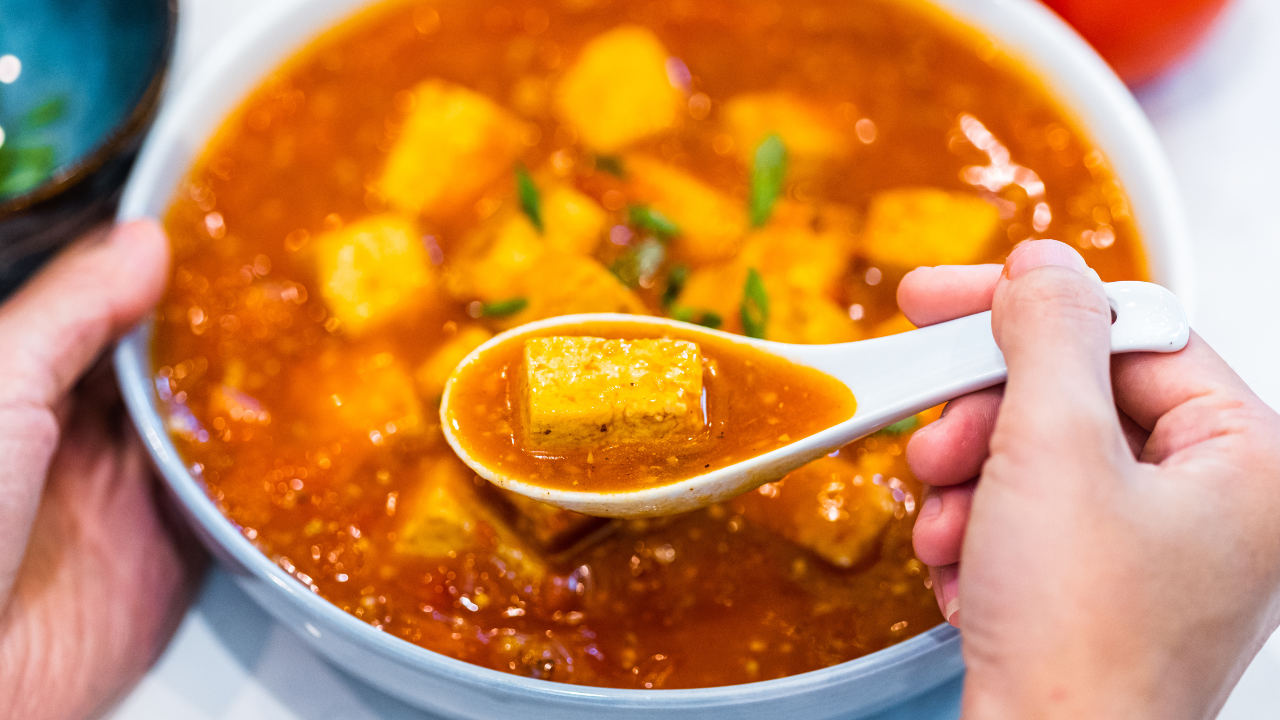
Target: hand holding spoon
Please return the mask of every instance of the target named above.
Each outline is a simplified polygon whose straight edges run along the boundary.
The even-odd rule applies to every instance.
[[[795,345],[747,338],[663,318],[612,314],[562,316],[528,324],[494,337],[463,360],[445,388],[440,411],[444,435],[459,457],[481,476],[502,487],[552,505],[592,515],[615,517],[652,517],[689,511],[737,496],[884,427],[953,398],[1004,382],[1008,370],[992,335],[989,311],[890,337],[835,345]],[[539,447],[540,436],[529,438],[522,350],[529,339],[582,336],[619,338],[611,347],[630,347],[628,339],[666,339],[665,350],[683,354],[654,379],[654,395],[688,385],[677,364],[704,356],[707,385],[697,384],[701,407],[679,404],[699,419],[695,430],[679,429],[662,442],[588,442],[580,447]],[[1111,352],[1176,352],[1187,344],[1190,328],[1180,304],[1168,290],[1148,282],[1115,282],[1104,287],[1114,315],[1111,333]],[[671,426],[671,410],[656,414],[659,426]],[[625,394],[634,383],[623,383],[618,392]],[[735,432],[751,440],[737,443]]]

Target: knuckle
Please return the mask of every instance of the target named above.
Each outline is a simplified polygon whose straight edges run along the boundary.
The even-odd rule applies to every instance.
[[[1103,318],[1110,322],[1110,309],[1105,297],[1094,283],[1089,282],[1084,276],[1064,269],[1054,272],[1034,272],[1010,284],[1011,298],[1016,308],[1052,309],[1055,314],[1075,316],[1083,320],[1092,321]]]

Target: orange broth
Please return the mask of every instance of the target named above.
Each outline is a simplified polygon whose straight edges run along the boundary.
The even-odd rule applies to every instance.
[[[551,91],[588,41],[625,22],[648,28],[687,71],[687,105],[671,128],[628,148],[691,174],[745,208],[749,178],[740,150],[722,130],[724,103],[742,92],[783,89],[818,108],[848,152],[787,177],[778,208],[843,254],[818,266],[831,284],[796,296],[820,307],[845,340],[905,330],[893,297],[904,268],[876,264],[863,251],[862,227],[874,197],[896,188],[925,186],[984,200],[999,209],[998,227],[978,261],[1000,263],[1017,241],[1048,236],[1076,244],[1105,280],[1146,279],[1144,256],[1125,195],[1100,152],[1040,83],[990,41],[917,0],[644,0],[437,0],[376,5],[331,29],[270,74],[224,123],[177,190],[165,220],[175,257],[171,284],[158,310],[152,351],[158,396],[176,447],[230,522],[297,581],[372,627],[439,653],[501,671],[573,684],[645,689],[721,686],[795,675],[861,657],[917,635],[942,622],[924,566],[912,555],[911,533],[921,489],[903,459],[910,430],[877,434],[742,498],[685,515],[648,521],[607,521],[549,509],[482,483],[451,453],[437,425],[438,386],[422,368],[458,338],[496,332],[533,318],[487,314],[482,299],[454,286],[477,230],[519,214],[515,180],[506,173],[452,213],[417,219],[430,278],[410,310],[364,333],[336,318],[315,264],[321,237],[389,210],[377,181],[415,103],[412,88],[436,77],[481,94],[524,122],[518,159],[542,183],[565,183],[604,208],[610,229],[585,260],[607,269],[632,249],[627,204],[645,201],[552,110]],[[673,313],[664,295],[681,263],[703,274],[676,239],[655,274],[625,289],[632,312]],[[1044,186],[984,185],[984,169],[1001,158],[1033,171]],[[769,334],[801,333],[813,315],[783,312],[789,299],[775,292]],[[719,314],[725,331],[742,332],[734,291]],[[830,549],[841,528],[860,532],[856,553]],[[423,532],[453,518],[465,533]]]

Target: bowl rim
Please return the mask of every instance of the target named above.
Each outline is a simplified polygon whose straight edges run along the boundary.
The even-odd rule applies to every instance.
[[[945,623],[889,648],[833,666],[778,679],[706,688],[650,690],[580,686],[525,678],[458,660],[378,631],[319,596],[258,550],[217,507],[179,456],[157,408],[149,357],[151,320],[145,321],[120,342],[115,353],[115,366],[129,412],[169,488],[206,533],[254,578],[276,587],[304,617],[314,618],[355,644],[374,647],[379,654],[448,679],[484,686],[502,685],[528,696],[575,699],[613,707],[693,707],[746,703],[768,697],[791,696],[882,671],[935,649],[959,647],[959,632]],[[1054,96],[1061,108],[1107,156],[1135,207],[1134,215],[1152,268],[1191,310],[1194,277],[1187,231],[1169,166],[1151,126],[1129,91],[1099,56],[1053,12],[1033,0],[923,0],[927,4],[991,39],[998,35],[993,26],[1006,28],[996,41]],[[336,21],[378,4],[379,0],[287,0],[261,10],[223,39],[164,104],[130,177],[117,216],[120,221],[157,216],[169,202],[179,180],[225,118],[243,101],[243,93],[227,101],[213,94],[246,56],[267,54],[272,61],[241,85],[251,91],[284,60],[332,28]],[[310,5],[322,18],[296,42],[283,42],[273,50],[262,50],[274,35],[289,27]],[[1111,117],[1113,127],[1105,132],[1098,117]],[[1136,188],[1147,193],[1139,204],[1133,196]],[[174,154],[181,158],[179,174],[174,175]],[[230,111],[209,113],[211,104]],[[189,139],[195,131],[202,135],[198,142]],[[296,32],[285,31],[284,38],[295,38]]]
[[[152,68],[150,80],[127,115],[97,141],[91,150],[68,163],[57,168],[53,174],[38,186],[26,192],[0,201],[0,219],[4,219],[41,202],[59,195],[105,165],[109,160],[130,149],[130,145],[138,141],[138,136],[157,115],[168,79],[175,45],[179,19],[178,0],[161,0],[166,8],[166,34],[157,62],[157,67]]]

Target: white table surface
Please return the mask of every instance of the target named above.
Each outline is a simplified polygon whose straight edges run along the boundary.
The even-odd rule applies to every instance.
[[[1168,152],[1188,210],[1200,283],[1195,327],[1273,407],[1280,407],[1280,321],[1280,228],[1275,213],[1280,207],[1280,4],[1274,0],[1237,0],[1201,52],[1184,66],[1139,94]],[[424,720],[430,717],[334,670],[262,611],[221,572],[214,570],[167,651],[136,689],[107,717],[113,720]],[[180,0],[183,22],[172,85],[180,85],[194,64],[239,21],[273,0]],[[1259,654],[1220,715],[1220,720],[1280,718],[1280,633]]]

